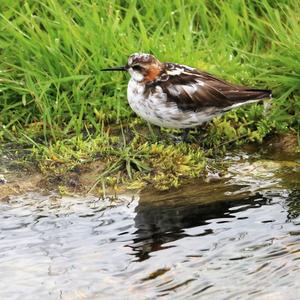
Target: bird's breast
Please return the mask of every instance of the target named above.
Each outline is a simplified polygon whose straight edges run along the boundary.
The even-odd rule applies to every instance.
[[[158,86],[149,89],[143,84],[130,79],[128,86],[127,95],[129,104],[133,111],[143,119],[155,125],[171,128],[188,128],[200,124],[204,121],[206,121],[207,115],[190,111],[183,111],[173,102],[167,100],[167,94],[163,92],[162,88]]]
[[[131,79],[129,82],[128,87],[127,93],[129,105],[135,113],[147,121],[161,126],[161,122],[159,120],[162,114],[162,107],[165,100],[166,95],[161,90],[157,89],[152,90],[148,90],[145,84],[137,82]]]
[[[129,81],[127,95],[128,93],[128,101],[130,106],[135,113],[145,120],[153,124],[160,126],[165,126],[165,123],[172,109],[167,101],[167,95],[165,94],[160,86],[149,88],[145,84],[139,83],[133,80]]]

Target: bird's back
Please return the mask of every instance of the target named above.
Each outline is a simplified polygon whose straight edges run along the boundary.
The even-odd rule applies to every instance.
[[[169,102],[174,102],[180,109],[184,110],[199,111],[208,107],[214,107],[225,110],[251,102],[259,101],[259,100],[271,97],[271,91],[269,90],[254,89],[229,83],[209,74],[187,66],[171,63],[164,63],[165,67],[163,72],[158,79],[147,84],[145,88],[150,90],[158,86],[160,86],[166,95]]]

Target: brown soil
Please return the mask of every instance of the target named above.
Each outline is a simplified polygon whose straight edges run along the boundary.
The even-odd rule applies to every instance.
[[[7,183],[3,184],[0,185],[0,200],[2,201],[8,198],[9,196],[14,195],[18,195],[22,194],[39,189],[40,190],[39,186],[39,182],[40,182],[42,178],[42,174],[35,174],[31,175],[27,174],[21,174],[24,176],[20,176],[20,174],[16,174],[18,175],[14,177],[12,175],[8,176],[7,181]]]
[[[278,135],[269,139],[265,141],[265,145],[271,150],[284,152],[287,153],[295,153],[299,147],[298,144],[297,134],[294,132],[288,132],[290,133]]]
[[[4,174],[4,179],[8,182],[0,184],[0,200],[5,200],[8,196],[18,195],[33,191],[52,191],[59,190],[59,187],[63,187],[63,192],[67,192],[71,194],[87,194],[103,170],[104,164],[100,161],[96,161],[81,166],[75,170],[63,176],[46,176],[37,172],[35,173],[22,171],[12,172],[8,174]],[[94,194],[99,194],[99,190],[95,189],[91,192]],[[113,192],[109,190],[108,192]]]

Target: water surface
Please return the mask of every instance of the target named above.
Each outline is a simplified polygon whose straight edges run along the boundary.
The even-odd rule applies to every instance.
[[[94,197],[59,197],[34,193],[11,198],[0,203],[0,299],[200,299],[294,299],[300,292],[300,191],[299,170],[297,164],[286,164],[278,173],[279,165],[273,161],[237,160],[237,164],[231,167],[230,175],[226,179],[191,183],[175,191],[156,193],[150,190],[134,196],[122,195],[117,198],[98,199]]]

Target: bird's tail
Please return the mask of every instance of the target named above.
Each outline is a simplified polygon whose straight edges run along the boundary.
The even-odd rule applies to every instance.
[[[272,97],[272,92],[271,90],[267,90],[257,89],[245,88],[247,89],[240,89],[229,91],[226,96],[234,103],[231,104],[233,104],[241,102],[245,102],[255,100],[267,99],[271,99]]]
[[[245,92],[246,101],[247,101],[246,99],[249,98],[249,100],[254,100],[267,99],[267,98],[271,99],[272,97],[272,91],[270,90],[251,89],[250,89],[246,89]]]
[[[225,111],[244,105],[257,102],[266,99],[272,99],[272,92],[271,90],[267,90],[255,89],[248,88],[246,89],[240,90],[232,93],[231,95],[227,94],[227,97],[229,97],[231,101],[232,105],[228,107],[225,108]]]

